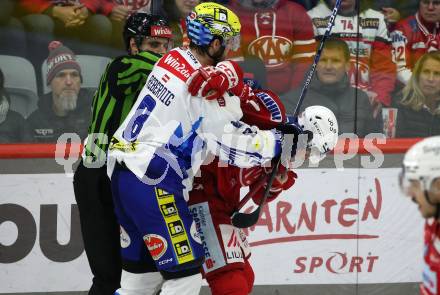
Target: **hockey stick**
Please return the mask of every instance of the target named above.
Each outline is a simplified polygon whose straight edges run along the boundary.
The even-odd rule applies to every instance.
[[[268,178],[265,175],[258,180],[257,185],[254,190],[246,195],[240,202],[236,211],[231,215],[231,224],[239,228],[246,228],[256,224],[260,216],[261,210],[265,203],[278,170],[281,160],[281,156],[274,158],[275,164]],[[298,117],[301,106],[311,82],[324,47],[325,40],[329,37],[332,29],[334,25],[336,16],[339,10],[342,0],[336,0],[336,2],[331,15],[325,32],[321,40],[312,65],[309,71],[302,89],[300,95],[299,99],[294,112],[294,117]],[[267,184],[262,198],[260,201],[256,210],[250,213],[238,212],[255,194],[266,182]],[[296,140],[299,139],[297,135]]]

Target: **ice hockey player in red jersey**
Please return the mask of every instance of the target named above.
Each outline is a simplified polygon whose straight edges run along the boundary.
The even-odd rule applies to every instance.
[[[258,204],[264,192],[265,186],[256,188],[257,180],[269,173],[272,168],[256,167],[245,169],[230,166],[216,159],[208,165],[202,166],[200,177],[195,177],[193,189],[189,195],[189,207],[199,232],[205,255],[205,261],[203,265],[203,273],[211,289],[212,295],[246,295],[251,292],[254,280],[254,274],[248,259],[250,255],[250,247],[242,230],[232,225],[230,216],[237,210],[240,200],[240,188],[249,186],[250,191],[258,189],[252,200]],[[262,129],[272,129],[287,121],[285,109],[278,96],[269,90],[248,90],[241,92],[241,108],[243,112],[242,121],[250,125],[254,125]],[[333,148],[337,140],[337,122],[333,113],[324,107],[313,106],[306,109],[298,121],[299,126],[303,132],[314,134],[309,145],[317,148],[327,146],[327,149],[323,149],[318,152],[321,156]],[[268,202],[273,201],[283,190],[287,190],[294,184],[297,177],[296,173],[286,168],[289,164],[284,161],[269,191]],[[190,84],[190,89],[199,89],[199,94],[206,94],[222,71],[220,63],[220,69],[212,69],[207,73],[203,74],[208,83],[200,83],[196,76]],[[324,119],[317,122],[315,117],[318,113]],[[211,74],[212,80],[207,78]],[[329,124],[322,122],[335,122]]]
[[[254,189],[253,184],[257,179],[270,170],[270,168],[257,167],[246,169],[241,169],[219,162],[217,158],[208,165],[202,166],[200,177],[195,178],[193,189],[190,193],[189,207],[197,227],[201,230],[200,237],[205,250],[205,261],[203,265],[203,273],[211,289],[212,295],[245,295],[251,292],[254,280],[254,274],[248,259],[250,255],[250,248],[245,235],[241,229],[234,227],[231,223],[231,215],[237,208],[240,198],[240,187],[250,186],[250,191]],[[278,98],[272,93],[268,91],[260,91],[250,101],[242,103],[242,109],[247,123],[258,123],[260,128],[270,129],[278,124],[277,116],[282,115],[282,121],[285,117],[284,109]],[[278,174],[270,191],[269,202],[274,199],[284,190],[290,188],[294,183],[297,176],[294,172],[283,167]],[[269,111],[267,103],[273,104],[273,114]],[[255,196],[262,196],[264,187]],[[258,202],[257,197],[254,202]]]
[[[419,211],[426,220],[425,226],[424,243],[424,265],[423,269],[422,282],[420,286],[420,294],[425,295],[435,295],[440,294],[440,191],[440,136],[436,136],[426,138],[412,146],[405,155],[403,161],[403,168],[399,177],[400,185],[404,194],[412,199],[419,207]]]

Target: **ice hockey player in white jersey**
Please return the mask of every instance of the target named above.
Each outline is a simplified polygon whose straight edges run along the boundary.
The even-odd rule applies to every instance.
[[[189,48],[175,48],[157,62],[131,111],[112,138],[108,155],[108,172],[111,179],[115,209],[121,228],[121,240],[123,267],[121,286],[117,294],[154,294],[155,290],[162,281],[161,294],[195,295],[199,292],[201,285],[200,267],[203,261],[204,250],[197,230],[187,206],[187,193],[192,187],[193,176],[197,171],[209,152],[218,155],[222,162],[241,167],[263,165],[279,154],[281,149],[281,135],[275,130],[262,131],[239,121],[242,116],[239,97],[226,94],[220,97],[207,93],[207,97],[217,97],[213,99],[192,96],[188,91],[187,81],[197,69],[211,65],[223,69],[218,77],[210,82],[218,82],[235,94],[244,91],[240,71],[233,62],[222,61],[230,48],[238,45],[239,40],[240,24],[236,15],[224,6],[215,3],[208,2],[197,5],[187,19],[188,35],[191,41]]]

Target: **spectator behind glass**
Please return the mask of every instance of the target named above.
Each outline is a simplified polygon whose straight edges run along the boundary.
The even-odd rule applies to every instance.
[[[187,34],[185,19],[192,10],[197,5],[202,1],[199,0],[164,0],[163,8],[166,13],[172,29],[174,37],[174,46],[189,46],[189,40]]]
[[[396,132],[396,137],[426,137],[434,135],[440,135],[440,52],[431,52],[424,55],[416,62],[413,73],[408,83],[402,91],[403,96],[398,106]]]
[[[104,6],[109,7],[105,10],[111,10],[109,17],[112,23],[113,30],[112,33],[112,44],[119,49],[124,49],[124,42],[122,38],[121,38],[126,20],[129,16],[135,12],[144,13],[150,13],[151,11],[152,1],[155,1],[155,5],[162,6],[161,1],[153,0],[102,0]],[[159,6],[158,11],[163,10]]]
[[[340,9],[335,21],[335,25],[332,29],[332,36],[340,38],[347,42],[350,49],[351,57],[351,70],[349,76],[352,85],[366,91],[374,108],[374,116],[376,117],[380,110],[382,105],[389,106],[391,103],[391,94],[395,87],[396,67],[392,60],[391,47],[391,42],[384,17],[382,13],[378,11],[365,8],[365,1],[353,0],[342,0]],[[321,3],[308,12],[313,22],[315,30],[315,34],[318,38],[323,36],[328,24],[328,17],[335,4],[335,0],[328,0],[323,3]],[[360,14],[358,14],[358,9],[357,5],[359,5]],[[362,20],[358,26],[358,19]]]
[[[302,104],[301,111],[309,106],[316,105],[321,105],[326,107],[333,111],[338,121],[339,129],[340,133],[355,133],[360,137],[364,137],[368,134],[374,132],[380,132],[381,126],[379,119],[374,119],[372,109],[367,94],[363,91],[351,86],[348,77],[348,73],[350,69],[350,52],[347,44],[342,40],[334,38],[329,38],[326,42],[314,77],[308,89],[307,95]],[[287,111],[293,112],[295,108],[300,95],[299,89],[288,97],[283,97],[282,99]]]
[[[398,13],[399,18],[403,18],[413,14],[417,11],[418,5],[419,0],[362,0],[368,3],[369,8],[380,11],[384,12],[386,21],[387,19],[388,21],[390,16],[392,19],[398,21],[397,15],[394,13]],[[388,16],[389,7],[395,10],[392,15]]]
[[[29,116],[28,121],[31,131],[32,140],[39,142],[56,142],[59,137],[64,133],[77,133],[83,140],[87,134],[87,129],[90,117],[90,103],[92,94],[85,90],[80,90],[82,79],[80,66],[76,60],[74,53],[68,48],[63,46],[61,42],[54,41],[49,44],[49,55],[47,59],[48,72],[47,73],[47,85],[51,88],[51,92],[41,97],[38,104],[38,109]]]
[[[4,87],[4,75],[0,68],[0,143],[17,143],[29,140],[28,139],[28,131],[26,123],[22,115],[10,109],[10,105],[11,103],[10,98],[6,91]]]
[[[255,56],[263,61],[267,72],[267,87],[278,94],[282,94],[296,88],[301,85],[304,75],[312,61],[316,48],[311,21],[303,7],[298,4],[285,0],[243,0],[239,1],[230,1],[230,8],[239,16],[241,24],[241,47],[236,56],[230,56],[236,59],[245,58],[251,56]]]
[[[24,31],[24,27],[20,20],[14,17],[13,16],[16,4],[14,0],[2,0],[0,3],[0,40],[3,40],[0,43],[0,54],[12,55],[24,57],[26,56],[26,35]]]
[[[416,14],[409,17],[398,22],[395,29],[392,33],[394,59],[397,65],[397,78],[404,86],[408,83],[411,77],[413,67],[420,57],[427,52],[438,51],[440,48],[440,0],[420,0],[419,5],[419,9]]]
[[[19,0],[25,15],[22,19],[27,31],[28,44],[32,44],[28,56],[34,65],[38,67],[40,62],[46,55],[47,44],[52,40],[56,39],[61,41],[72,49],[78,54],[110,55],[105,47],[109,45],[112,37],[112,24],[106,16],[112,11],[100,0]]]

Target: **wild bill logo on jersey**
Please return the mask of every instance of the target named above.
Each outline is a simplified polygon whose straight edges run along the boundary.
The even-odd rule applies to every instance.
[[[137,141],[125,143],[122,142],[115,137],[112,137],[111,142],[109,148],[111,150],[119,150],[126,153],[134,152],[138,143]]]

